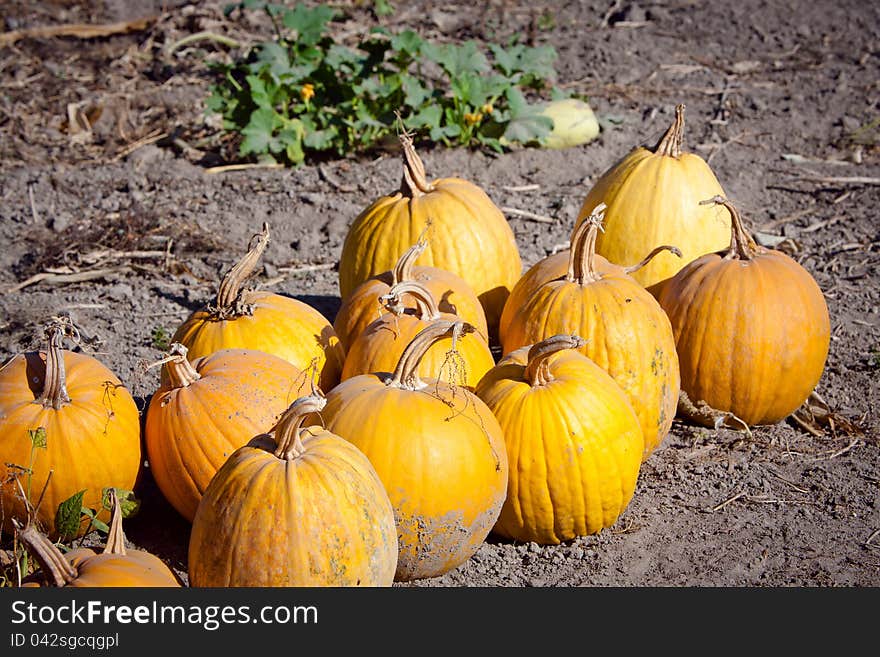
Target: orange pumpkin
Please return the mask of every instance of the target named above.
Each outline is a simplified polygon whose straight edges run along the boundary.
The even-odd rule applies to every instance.
[[[103,487],[133,490],[141,467],[141,443],[139,411],[129,391],[114,373],[92,356],[62,349],[64,335],[75,336],[75,330],[68,324],[53,322],[47,327],[48,347],[45,352],[31,352],[15,356],[0,369],[0,506],[4,531],[11,531],[13,518],[24,525],[35,512],[34,521],[53,538],[59,537],[54,523],[59,504],[83,490],[82,506],[99,511],[99,520],[106,522],[110,514],[101,505]],[[77,536],[85,532],[89,522],[84,515]]]
[[[507,354],[480,382],[475,392],[494,413],[503,431],[510,468],[507,497],[493,532],[520,541],[555,544],[583,535],[593,534],[614,524],[632,499],[640,469],[644,441],[639,420],[625,393],[606,372],[577,350],[585,344],[578,336],[558,335]]]
[[[343,381],[357,375],[375,372],[391,372],[409,343],[419,331],[434,322],[443,320],[454,321],[462,319],[455,315],[440,312],[432,295],[424,285],[414,281],[401,281],[381,298],[387,312],[370,324],[352,344],[346,357],[341,377]],[[452,337],[436,341],[420,360],[420,375],[445,379],[449,383],[462,384],[472,390],[479,380],[494,364],[494,357],[484,337],[475,332],[461,337],[454,352],[450,350]],[[416,308],[404,308],[401,301],[406,294],[416,303]]]
[[[483,306],[490,331],[494,334],[505,301],[511,289],[522,274],[522,265],[514,234],[503,214],[482,188],[467,180],[451,177],[429,181],[409,135],[402,134],[401,139],[404,161],[403,178],[399,192],[379,197],[354,220],[345,238],[339,265],[339,283],[341,299],[346,300],[361,283],[392,268],[403,250],[409,247],[427,229],[428,246],[422,258],[427,265],[450,271],[465,280],[479,298]]]
[[[427,246],[427,240],[421,239],[405,252],[392,270],[378,275],[363,282],[342,302],[334,321],[334,329],[344,348],[348,350],[353,342],[366,328],[369,324],[380,317],[384,311],[380,298],[388,293],[393,286],[406,281],[416,281],[429,290],[436,301],[439,312],[456,315],[475,326],[485,340],[489,339],[488,327],[484,311],[477,296],[465,281],[453,273],[436,267],[416,266],[415,262]],[[403,301],[407,300],[409,295],[403,295]]]
[[[643,457],[647,458],[660,444],[669,431],[676,412],[680,383],[675,341],[668,318],[653,296],[623,270],[596,265],[595,245],[602,219],[601,204],[589,221],[579,225],[573,233],[567,275],[544,283],[517,308],[512,309],[509,323],[502,343],[505,354],[559,334],[581,335],[586,340],[580,351],[609,373],[627,394],[640,420],[645,443]],[[660,246],[653,253],[670,248]]]
[[[403,581],[438,576],[459,566],[474,554],[496,521],[505,497],[508,473],[507,459],[502,431],[490,409],[470,391],[436,378],[421,379],[419,363],[434,343],[451,335],[457,339],[474,328],[460,321],[436,320],[420,331],[407,345],[391,374],[381,372],[359,375],[342,382],[328,394],[326,407],[322,413],[327,429],[352,442],[371,460],[393,504],[399,547],[396,580]]]
[[[161,492],[176,510],[191,522],[201,498],[211,479],[232,452],[255,436],[270,430],[293,401],[310,390],[310,381],[305,373],[284,359],[256,350],[224,349],[188,362],[186,346],[174,342],[164,365],[166,376],[158,391],[152,396],[147,410],[144,434],[151,472]]]
[[[75,548],[63,554],[47,537],[30,524],[17,533],[19,540],[35,557],[41,567],[41,571],[35,573],[21,584],[25,587],[49,586],[81,588],[104,587],[181,587],[180,582],[172,570],[158,557],[146,551],[126,548],[122,524],[122,513],[115,492],[112,488],[110,494],[113,508],[107,540],[103,551],[98,553],[89,548]]]
[[[366,586],[391,586],[397,562],[397,544],[393,511],[387,493],[368,459],[354,445],[319,426],[303,426],[304,418],[323,409],[325,398],[309,395],[294,402],[271,432],[257,437],[233,453],[212,480],[201,501],[193,521],[188,553],[190,584],[197,587]]]
[[[798,408],[810,395],[823,373],[830,343],[830,318],[823,294],[811,274],[794,260],[780,251],[758,246],[745,229],[737,209],[723,197],[714,197],[707,205],[721,204],[727,209],[732,223],[730,246],[726,251],[704,256],[687,265],[665,285],[659,300],[671,320],[681,369],[681,388],[688,401],[678,409],[682,414],[698,420],[692,410],[706,406],[714,411],[700,416],[718,418],[729,412],[747,425],[773,424],[782,420]]]
[[[599,203],[607,204],[604,229],[597,239],[596,251],[610,262],[622,264],[634,262],[658,245],[671,244],[680,249],[680,258],[668,253],[660,254],[632,276],[657,297],[663,283],[689,262],[700,256],[726,247],[731,227],[726,219],[700,205],[699,201],[724,192],[710,166],[700,156],[682,149],[685,106],[680,104],[675,109],[675,120],[654,148],[637,147],[603,173],[587,194],[579,214],[578,223],[582,223]]]
[[[345,353],[330,322],[315,308],[297,299],[265,291],[243,289],[242,285],[254,268],[269,240],[268,225],[264,224],[255,244],[248,252],[225,276],[221,282],[215,303],[194,312],[176,331],[171,341],[186,345],[191,360],[222,349],[252,349],[264,351],[285,359],[303,371],[315,365],[320,375],[320,388],[327,391],[338,382]]]

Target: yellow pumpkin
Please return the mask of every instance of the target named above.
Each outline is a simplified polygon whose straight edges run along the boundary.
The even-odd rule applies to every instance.
[[[722,204],[730,215],[732,224],[729,248],[725,251],[704,256],[687,265],[665,285],[659,301],[670,318],[680,363],[682,391],[689,401],[678,409],[683,415],[702,422],[713,417],[717,420],[729,413],[747,425],[775,424],[785,418],[807,400],[823,373],[830,343],[830,317],[822,291],[806,269],[783,252],[758,246],[745,229],[737,209],[727,200],[717,196],[706,205]],[[698,417],[693,410],[702,410]]]
[[[338,382],[345,354],[331,323],[315,308],[299,300],[263,290],[242,289],[242,285],[253,270],[269,239],[268,225],[264,225],[254,246],[225,276],[220,285],[215,303],[207,305],[191,314],[175,332],[172,341],[181,343],[188,349],[189,357],[195,359],[222,349],[251,349],[260,350],[283,358],[303,371],[315,366],[320,375],[320,388],[327,391]]]
[[[45,352],[30,352],[15,356],[0,369],[0,511],[4,531],[11,531],[13,518],[25,525],[35,511],[34,521],[54,539],[59,538],[54,517],[60,504],[83,490],[82,506],[98,511],[101,522],[107,522],[109,514],[101,505],[103,487],[133,490],[141,468],[141,440],[139,411],[130,393],[117,376],[94,357],[62,348],[64,335],[74,335],[75,330],[69,324],[54,322],[47,327],[48,347]],[[84,515],[76,536],[81,536],[90,524]]]
[[[16,533],[20,541],[36,559],[42,568],[21,583],[24,588],[45,586],[83,588],[104,587],[160,587],[179,588],[181,584],[174,572],[158,557],[146,551],[126,548],[122,522],[122,514],[115,490],[111,489],[110,496],[113,509],[107,540],[104,549],[99,553],[89,548],[76,548],[63,553],[31,523]]]
[[[312,383],[308,375],[284,359],[261,351],[241,349],[223,349],[189,362],[185,346],[173,342],[164,364],[166,379],[150,400],[146,415],[144,437],[151,473],[163,495],[179,513],[191,522],[204,492],[213,476],[235,449],[244,445],[256,435],[270,430],[294,400],[309,392]]]
[[[401,137],[404,161],[403,178],[399,192],[380,197],[358,215],[350,227],[345,238],[339,265],[340,296],[344,302],[362,282],[393,268],[401,252],[415,242],[420,235],[426,234],[428,243],[422,259],[428,265],[449,271],[464,279],[478,296],[484,309],[490,332],[494,335],[504,303],[511,289],[522,274],[522,264],[514,234],[501,211],[480,187],[469,181],[454,176],[428,181],[423,163],[415,151],[411,138],[404,133]]]
[[[654,148],[637,147],[603,173],[587,194],[578,217],[578,223],[584,221],[599,203],[607,204],[604,230],[597,239],[596,251],[610,262],[620,264],[633,263],[658,245],[671,244],[681,249],[680,259],[669,253],[661,254],[632,276],[657,297],[663,283],[689,262],[702,255],[727,247],[731,225],[724,217],[699,204],[705,199],[724,193],[712,169],[699,155],[682,150],[685,105],[677,105],[674,122]]]
[[[436,267],[416,266],[415,262],[427,246],[427,241],[422,238],[402,255],[392,270],[378,275],[363,282],[341,304],[334,321],[334,329],[344,349],[348,350],[353,342],[366,328],[369,324],[380,317],[385,311],[379,298],[387,294],[394,285],[406,281],[415,281],[425,286],[436,300],[439,311],[456,315],[475,326],[484,339],[488,341],[489,335],[485,314],[477,296],[465,281],[453,273]],[[403,300],[407,300],[408,296],[404,295]]]
[[[362,374],[344,381],[328,393],[326,409],[321,413],[328,429],[352,442],[370,459],[384,485],[394,508],[399,547],[396,580],[403,581],[438,576],[460,566],[475,553],[497,520],[506,492],[508,469],[503,434],[493,414],[479,398],[466,389],[435,378],[420,378],[418,363],[435,341],[474,329],[465,323],[439,320],[428,325],[410,341],[391,373]]]
[[[211,481],[199,505],[193,522],[188,551],[190,586],[199,587],[391,586],[398,558],[394,516],[388,495],[369,460],[354,445],[318,425],[302,426],[309,414],[320,412],[327,400],[315,395],[300,398],[290,406],[271,433],[259,436],[233,453]]]
[[[409,343],[419,331],[434,322],[446,320],[450,321],[461,320],[459,316],[440,312],[432,295],[426,287],[415,281],[402,281],[389,290],[381,299],[386,309],[385,314],[368,325],[352,344],[346,356],[341,377],[342,381],[358,375],[379,372],[391,372]],[[463,385],[472,390],[479,380],[494,364],[494,358],[486,339],[476,331],[460,338],[454,351],[450,350],[452,337],[436,341],[421,359],[419,373],[423,376],[441,378],[449,383]],[[404,308],[401,303],[405,294],[415,302],[416,308]]]
[[[578,351],[585,341],[577,336],[558,335],[507,354],[478,384],[476,393],[494,413],[503,431],[510,469],[507,497],[493,532],[520,541],[555,544],[583,535],[593,534],[614,524],[632,499],[639,474],[644,443],[640,423],[625,393],[604,370]]]
[[[673,332],[668,318],[654,297],[623,270],[596,265],[595,244],[602,220],[601,205],[588,221],[581,223],[574,232],[569,253],[568,274],[541,284],[518,308],[512,308],[509,325],[502,341],[504,354],[559,334],[576,334],[586,339],[581,352],[607,371],[628,396],[640,420],[645,443],[643,456],[644,460],[660,445],[670,428],[676,412],[680,386],[679,368]],[[664,252],[669,247],[660,247],[651,253]]]

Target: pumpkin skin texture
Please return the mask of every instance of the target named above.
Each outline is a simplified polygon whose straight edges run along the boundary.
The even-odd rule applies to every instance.
[[[189,362],[184,345],[173,343],[170,350],[166,379],[151,399],[146,415],[144,438],[152,475],[164,496],[179,513],[191,522],[203,494],[214,475],[234,450],[244,445],[256,435],[269,431],[294,400],[309,392],[311,382],[306,374],[284,359],[256,350],[223,349]]]
[[[213,478],[200,503],[193,522],[188,555],[191,587],[387,586],[392,584],[397,561],[397,544],[392,506],[380,480],[367,458],[349,442],[319,426],[300,426],[307,414],[320,411],[326,401],[322,397],[310,396],[297,399],[270,434],[261,435],[234,452]]]
[[[453,273],[436,267],[416,266],[414,262],[427,246],[427,241],[421,240],[406,251],[391,271],[380,274],[361,283],[341,304],[334,321],[334,329],[343,347],[347,351],[355,339],[374,321],[380,318],[384,311],[379,297],[387,294],[395,284],[405,281],[415,281],[423,285],[437,302],[438,311],[456,316],[475,326],[485,340],[489,340],[488,326],[483,308],[477,296],[465,281]],[[409,301],[408,295],[404,295],[404,300]]]
[[[9,463],[32,468],[30,503],[34,505],[48,479],[35,521],[53,539],[60,538],[55,527],[55,515],[59,504],[84,489],[83,506],[99,510],[98,518],[106,523],[110,513],[101,504],[103,487],[133,490],[138,479],[141,463],[140,414],[131,394],[116,375],[94,357],[61,348],[65,327],[53,324],[47,330],[49,343],[47,351],[25,353],[13,357],[0,371],[0,505],[2,509],[4,531],[11,531],[13,518],[24,525],[28,520],[28,513],[17,486],[10,475]],[[33,449],[28,431],[45,428],[46,447]],[[82,536],[89,523],[85,517],[76,536]],[[27,478],[20,482],[27,491]]]
[[[774,424],[784,419],[806,401],[823,374],[830,342],[830,319],[824,296],[812,276],[798,263],[782,252],[758,246],[744,229],[737,210],[721,197],[712,201],[726,206],[732,217],[732,237],[729,251],[704,256],[687,265],[665,286],[659,301],[670,318],[675,336],[681,370],[682,390],[694,405],[707,404],[711,409],[733,415],[748,425]]]
[[[320,374],[319,387],[326,391],[338,382],[345,354],[331,323],[315,308],[299,300],[266,291],[241,289],[242,284],[269,242],[268,226],[264,225],[255,245],[226,275],[220,285],[216,302],[192,313],[175,332],[171,341],[181,343],[187,348],[190,359],[195,359],[222,349],[247,349],[260,350],[285,359],[301,370],[307,370],[314,365]]]
[[[503,435],[495,417],[480,399],[464,388],[454,388],[439,379],[421,379],[418,375],[418,361],[432,342],[452,331],[473,330],[468,324],[440,320],[423,329],[408,345],[393,374],[376,373],[360,375],[342,382],[328,394],[323,416],[328,429],[351,441],[371,460],[393,504],[399,547],[396,581],[436,577],[461,565],[475,553],[498,518],[506,492],[508,469]]]
[[[725,193],[710,166],[697,154],[682,151],[684,120],[684,105],[677,105],[674,123],[654,149],[638,147],[605,171],[589,192],[581,208],[577,223],[581,223],[600,202],[607,205],[604,231],[597,237],[596,252],[611,262],[624,265],[633,263],[658,245],[669,244],[679,247],[682,257],[677,259],[670,254],[661,254],[632,276],[657,297],[663,283],[689,262],[700,256],[726,248],[729,241],[730,224],[724,216],[700,204],[703,200]]]
[[[344,302],[362,282],[393,268],[400,253],[425,233],[429,244],[421,259],[424,264],[449,271],[464,279],[480,299],[493,340],[505,299],[522,273],[522,264],[514,234],[502,212],[479,186],[460,178],[451,177],[428,181],[423,164],[414,149],[410,136],[402,135],[404,173],[400,191],[380,197],[355,218],[345,238],[339,265],[340,296]]]
[[[586,341],[579,351],[608,372],[627,395],[640,420],[644,442],[643,459],[647,459],[668,433],[676,413],[680,387],[680,377],[674,337],[668,317],[653,296],[621,269],[608,268],[604,271],[594,262],[596,237],[601,220],[601,210],[588,222],[582,223],[573,233],[568,275],[543,283],[518,309],[514,309],[502,344],[504,354],[559,334],[577,334]]]
[[[476,393],[494,413],[504,433],[510,470],[507,497],[493,532],[507,538],[544,544],[556,544],[576,537],[595,533],[614,524],[632,499],[640,469],[644,441],[639,421],[626,395],[607,373],[576,349],[584,344],[580,337],[559,335],[508,354],[479,383]]]
[[[147,551],[126,549],[121,523],[121,513],[114,492],[110,495],[114,501],[110,529],[104,550],[99,553],[89,548],[76,548],[64,554],[31,524],[18,533],[19,538],[41,565],[41,570],[22,582],[22,587],[36,587],[47,586],[81,588],[108,587],[181,587],[178,578],[162,560]]]
[[[408,344],[422,329],[437,321],[452,321],[461,320],[458,316],[440,312],[430,292],[422,285],[413,281],[403,281],[390,290],[385,299],[386,313],[370,324],[352,344],[347,353],[341,376],[343,381],[358,375],[376,372],[392,372]],[[476,331],[471,334],[463,335],[456,344],[456,358],[449,358],[454,339],[447,337],[436,341],[420,359],[419,374],[426,377],[439,378],[453,385],[462,385],[472,390],[485,373],[495,364],[491,350],[485,339]],[[405,293],[416,302],[417,309],[403,308],[400,302]]]

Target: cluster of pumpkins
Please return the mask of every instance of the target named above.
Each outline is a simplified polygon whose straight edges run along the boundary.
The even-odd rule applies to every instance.
[[[702,421],[734,417],[745,426],[779,422],[805,401],[823,373],[830,340],[830,321],[822,293],[810,274],[789,256],[755,243],[705,160],[682,149],[684,107],[679,105],[674,122],[654,148],[636,147],[604,173],[585,198],[567,249],[546,257],[524,271],[513,233],[501,212],[479,186],[457,177],[430,181],[408,135],[403,135],[403,177],[399,192],[378,199],[353,220],[338,265],[341,306],[333,323],[298,299],[245,287],[270,237],[266,225],[223,279],[216,298],[180,325],[162,365],[161,385],[150,400],[141,437],[138,411],[122,382],[92,357],[61,348],[69,327],[50,324],[47,351],[16,356],[0,370],[0,473],[4,530],[14,526],[48,572],[64,571],[51,582],[70,585],[84,564],[51,552],[54,527],[56,507],[73,493],[84,489],[83,507],[99,509],[103,487],[133,488],[140,468],[142,437],[152,476],[171,505],[192,523],[187,569],[191,586],[378,586],[441,575],[469,560],[491,531],[510,540],[555,544],[599,531],[615,523],[634,495],[641,465],[664,440],[677,413]],[[18,464],[33,477],[40,502],[30,500],[8,463]],[[45,427],[46,445],[36,450],[27,438],[36,427]],[[91,553],[93,560],[126,557]]]

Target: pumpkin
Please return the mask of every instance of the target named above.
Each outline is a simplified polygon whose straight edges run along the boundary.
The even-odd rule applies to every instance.
[[[413,264],[427,246],[427,241],[422,238],[415,244],[406,250],[391,271],[385,272],[363,282],[341,304],[334,321],[334,329],[344,349],[348,350],[353,342],[371,322],[379,318],[384,311],[380,298],[388,293],[393,286],[401,282],[414,280],[425,286],[436,300],[439,311],[456,315],[475,326],[484,339],[488,341],[489,335],[485,314],[477,296],[465,281],[451,272],[435,267],[417,266]]]
[[[604,230],[597,238],[596,251],[611,262],[621,264],[634,262],[658,245],[669,244],[677,246],[681,252],[680,258],[668,253],[660,254],[632,276],[657,297],[663,283],[687,263],[702,255],[726,248],[730,232],[729,221],[701,205],[700,201],[724,192],[710,166],[698,155],[682,150],[685,105],[676,106],[674,122],[654,148],[637,147],[603,173],[587,194],[579,214],[578,223],[583,222],[599,203],[607,203]]]
[[[187,349],[179,343],[173,343],[164,362],[165,380],[149,401],[144,430],[145,445],[153,478],[166,499],[183,516],[191,522],[199,502],[212,477],[232,452],[255,436],[272,428],[292,402],[311,388],[307,375],[286,360],[261,351],[238,349],[224,349],[196,359],[191,364],[187,357]]]
[[[104,549],[100,553],[90,548],[76,548],[63,553],[31,523],[17,532],[18,539],[36,559],[42,568],[22,582],[22,587],[34,587],[47,586],[81,588],[104,587],[181,587],[180,581],[171,569],[158,557],[144,550],[126,548],[122,522],[122,513],[116,492],[112,487],[109,491],[112,505],[111,522]]]
[[[326,391],[338,382],[344,356],[344,351],[330,322],[316,309],[300,300],[263,290],[243,289],[242,285],[254,269],[269,240],[268,224],[264,224],[263,229],[246,255],[228,271],[220,284],[215,302],[192,313],[176,331],[171,340],[187,347],[190,359],[195,359],[226,348],[261,350],[285,359],[301,370],[306,370],[314,365],[320,374],[319,386]]]
[[[522,265],[514,234],[501,211],[478,185],[461,178],[449,177],[428,181],[424,165],[415,150],[410,135],[402,134],[400,138],[403,149],[404,166],[401,187],[396,193],[379,197],[356,217],[346,234],[338,268],[340,294],[343,302],[366,280],[393,268],[400,253],[422,235],[428,225],[428,245],[422,258],[424,264],[452,272],[466,281],[481,301],[490,331],[494,335],[504,303],[511,289],[522,273]]]
[[[0,369],[0,511],[4,530],[11,531],[13,518],[24,525],[31,519],[53,539],[60,538],[54,520],[59,505],[81,491],[83,507],[97,510],[101,522],[107,522],[110,513],[101,506],[102,489],[109,486],[132,491],[138,478],[141,464],[141,440],[139,411],[130,393],[117,376],[93,356],[63,349],[64,336],[77,337],[76,330],[69,322],[51,322],[46,329],[48,343],[47,350],[16,355]],[[84,515],[76,536],[84,535],[90,520]]]
[[[385,314],[368,325],[352,344],[347,353],[341,376],[342,381],[358,375],[376,372],[391,372],[409,343],[418,332],[433,322],[445,320],[453,321],[462,319],[456,315],[440,312],[432,295],[426,287],[415,281],[401,281],[380,298],[386,309]],[[451,337],[436,341],[420,360],[420,375],[445,379],[449,383],[464,385],[472,390],[479,380],[495,363],[491,350],[484,337],[476,332],[461,337],[454,351],[450,351]],[[401,303],[405,294],[415,302],[416,308],[404,308]]]
[[[544,544],[556,544],[576,537],[595,533],[614,524],[632,499],[640,469],[644,441],[639,420],[625,393],[604,370],[578,351],[584,344],[583,338],[571,335],[557,335],[509,353],[480,381],[475,392],[494,413],[503,431],[510,469],[506,499],[493,532],[507,538]]]
[[[576,334],[586,339],[580,351],[609,373],[627,394],[640,420],[645,443],[643,457],[647,458],[660,444],[669,431],[676,412],[680,383],[674,335],[668,318],[654,297],[623,270],[596,266],[595,245],[603,217],[601,204],[587,222],[581,223],[573,232],[567,275],[545,282],[517,308],[512,309],[510,321],[502,342],[504,354],[559,334]],[[652,253],[662,252],[670,247],[660,247]]]
[[[315,394],[295,400],[271,432],[256,437],[234,452],[213,478],[197,508],[187,552],[191,587],[391,586],[396,566],[397,548],[394,516],[389,498],[369,460],[352,444],[318,425],[302,426],[306,417],[323,409],[326,400]]]
[[[327,394],[327,404],[322,415],[328,429],[352,442],[370,459],[385,487],[394,508],[399,548],[396,581],[435,577],[458,567],[474,554],[498,518],[506,492],[508,470],[504,439],[498,422],[485,404],[470,391],[436,378],[420,378],[418,365],[433,344],[450,335],[457,339],[475,328],[460,321],[438,320],[423,328],[408,344],[391,373],[377,372],[346,379]]]
[[[785,418],[807,400],[823,373],[830,343],[830,319],[824,296],[815,280],[806,269],[782,252],[757,245],[744,227],[737,209],[723,197],[715,197],[706,205],[723,205],[731,219],[731,238],[728,250],[698,258],[676,274],[664,288],[659,301],[671,320],[681,370],[682,414],[696,420],[694,409],[709,410],[716,421],[729,413],[747,425],[775,424]]]

